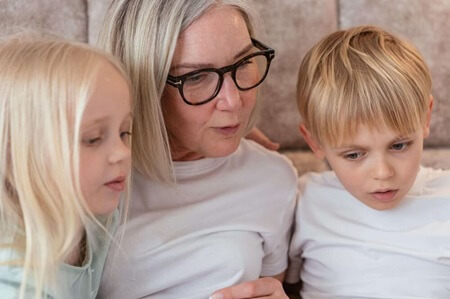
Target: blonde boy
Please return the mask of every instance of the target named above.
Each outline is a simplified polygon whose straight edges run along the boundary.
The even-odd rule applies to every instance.
[[[304,59],[299,71],[297,101],[302,120],[300,132],[316,156],[327,160],[334,172],[304,175],[299,182],[301,195],[296,216],[296,226],[290,249],[291,264],[287,274],[287,281],[293,283],[302,280],[301,298],[447,298],[450,294],[450,171],[436,170],[420,166],[424,138],[428,137],[432,104],[430,72],[420,54],[408,43],[376,27],[363,26],[336,32],[326,37],[310,50]]]

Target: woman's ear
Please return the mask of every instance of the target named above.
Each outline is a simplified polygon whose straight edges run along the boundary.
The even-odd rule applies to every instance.
[[[426,138],[429,136],[430,132],[430,125],[432,109],[434,101],[433,97],[431,94],[429,98],[429,103],[428,110],[426,116],[426,121],[424,129],[424,138]]]
[[[315,138],[310,133],[303,122],[299,126],[299,130],[304,139],[317,158],[322,159],[325,157],[324,153],[322,148]]]

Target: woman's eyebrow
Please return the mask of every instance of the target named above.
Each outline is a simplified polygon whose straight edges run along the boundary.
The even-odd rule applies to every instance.
[[[240,51],[240,52],[236,54],[234,58],[236,59],[239,58],[250,51],[253,47],[253,44],[251,43],[249,44]]]
[[[193,70],[205,68],[210,68],[215,67],[210,63],[182,63],[174,66],[170,68],[171,72],[178,69],[182,68],[189,69],[193,69]],[[253,47],[253,44],[249,44],[240,51],[234,56],[234,60],[239,58],[250,51]]]

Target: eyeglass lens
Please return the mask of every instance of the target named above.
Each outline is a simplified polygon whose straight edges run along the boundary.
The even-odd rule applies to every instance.
[[[218,73],[211,71],[203,71],[187,78],[183,86],[183,95],[186,100],[191,103],[199,103],[208,99],[214,96],[216,92],[221,86],[220,77]],[[268,62],[265,55],[261,54],[262,55],[257,55],[243,61],[237,67],[235,73],[235,82],[238,87],[243,90],[250,89],[260,84],[267,70]]]

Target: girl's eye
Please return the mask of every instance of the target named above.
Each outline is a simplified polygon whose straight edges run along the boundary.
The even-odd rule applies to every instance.
[[[132,135],[131,132],[127,131],[123,131],[125,132],[121,132],[120,135],[121,139],[124,140],[128,138],[128,137]]]
[[[412,141],[408,141],[406,142],[402,142],[396,143],[391,146],[392,149],[396,151],[401,151],[406,150],[410,145],[411,147]]]
[[[84,143],[89,146],[93,146],[100,143],[101,139],[101,137],[97,137],[95,138],[91,138],[83,139],[83,143]]]
[[[352,152],[350,153],[345,154],[344,153],[343,158],[350,161],[354,161],[359,160],[362,156],[363,158],[363,153],[361,152]]]

